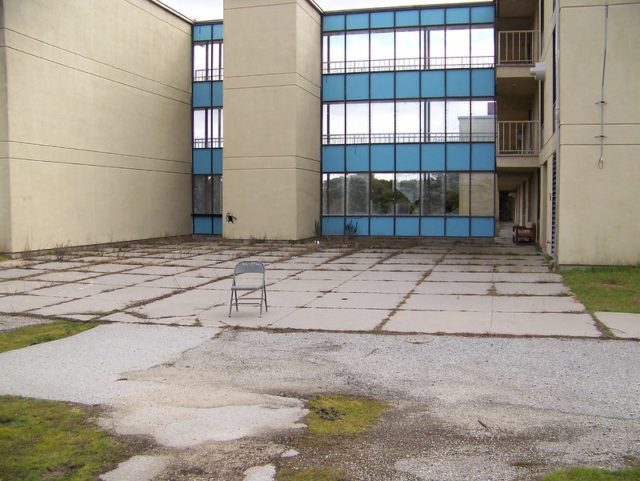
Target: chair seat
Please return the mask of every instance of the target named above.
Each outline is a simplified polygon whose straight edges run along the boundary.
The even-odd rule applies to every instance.
[[[262,284],[259,284],[255,285],[240,285],[232,286],[231,289],[234,290],[247,290],[247,291],[251,290],[255,290],[262,289],[263,285]]]
[[[265,268],[263,263],[256,261],[240,261],[234,269],[234,272],[231,289],[231,296],[229,310],[229,317],[231,317],[232,308],[235,303],[237,312],[239,304],[247,304],[260,305],[260,318],[262,314],[263,303],[265,308],[268,312],[266,288],[266,283]],[[238,291],[246,292],[255,291],[254,294],[260,293],[260,297],[238,297]],[[253,276],[240,280],[239,277],[243,274],[257,274],[262,277],[259,281]]]

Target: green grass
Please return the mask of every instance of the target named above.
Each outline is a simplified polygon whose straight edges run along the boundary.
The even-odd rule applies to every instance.
[[[542,478],[542,481],[640,481],[640,468],[633,468],[616,471],[610,471],[598,469],[597,468],[574,468],[567,470],[558,471],[547,475]]]
[[[0,397],[0,480],[25,481],[82,481],[95,480],[98,475],[111,469],[126,455],[126,446],[117,439],[90,423],[90,415],[87,409],[66,403],[10,397]]]
[[[277,481],[347,481],[348,478],[340,471],[334,468],[326,467],[320,468],[285,469],[278,471]]]
[[[626,267],[598,267],[587,269],[574,269],[563,272],[564,279],[581,302],[592,312],[599,311],[617,312],[640,313],[640,266],[630,266]]]
[[[10,260],[11,258],[9,256],[2,254],[0,254],[0,261]]]
[[[309,400],[309,406],[310,412],[307,419],[309,434],[330,435],[347,435],[361,433],[377,422],[379,417],[388,405],[372,399],[337,395],[323,395]]]
[[[58,320],[51,323],[27,326],[0,333],[0,353],[33,345],[63,338],[88,330],[96,326],[96,323],[82,323],[65,320]],[[5,481],[1,477],[0,481]]]

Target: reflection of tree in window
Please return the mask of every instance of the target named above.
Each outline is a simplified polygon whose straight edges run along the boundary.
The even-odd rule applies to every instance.
[[[348,174],[346,187],[347,191],[347,200],[346,211],[347,215],[366,215],[368,212],[369,194],[368,183],[368,174],[364,173],[358,174]]]
[[[193,179],[194,185],[194,214],[209,214],[220,215],[222,211],[222,175],[194,175]]]
[[[419,174],[415,174],[397,174],[396,179],[396,215],[420,215],[420,189]]]
[[[433,172],[431,173],[425,173],[423,176],[423,192],[422,196],[423,208],[423,215],[444,215],[444,189],[445,173]]]
[[[394,189],[393,190],[394,175],[390,173],[388,174],[383,174],[377,173],[375,174],[371,174],[371,215],[392,215],[393,211]]]
[[[323,181],[323,195],[324,199],[323,206],[323,213],[326,215],[344,215],[344,174],[325,174]]]
[[[446,178],[445,207],[445,213],[448,215],[468,215],[469,211],[469,174],[465,173],[447,173]]]

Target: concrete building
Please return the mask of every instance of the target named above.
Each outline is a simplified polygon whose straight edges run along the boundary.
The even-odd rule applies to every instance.
[[[226,0],[223,22],[194,23],[153,0],[61,1],[57,2],[2,0],[0,14],[0,106],[0,207],[0,250],[6,252],[194,233],[237,238],[302,239],[316,235],[493,237],[497,220],[537,224],[537,243],[560,264],[640,263],[640,225],[634,211],[640,175],[635,163],[640,153],[639,81],[640,3],[632,0],[505,0],[473,4],[324,12],[311,0]]]

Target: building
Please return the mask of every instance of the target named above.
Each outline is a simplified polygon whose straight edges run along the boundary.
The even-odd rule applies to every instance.
[[[7,252],[194,233],[241,239],[302,239],[318,235],[449,237],[494,237],[498,220],[537,224],[538,245],[559,264],[640,263],[639,225],[633,207],[639,182],[640,118],[633,100],[640,98],[640,59],[632,53],[640,46],[640,2],[629,0],[508,0],[453,5],[324,12],[311,0],[226,0],[223,22],[195,23],[152,0],[64,1],[44,7],[44,0],[1,2],[0,103],[5,104],[0,122],[0,250]]]

